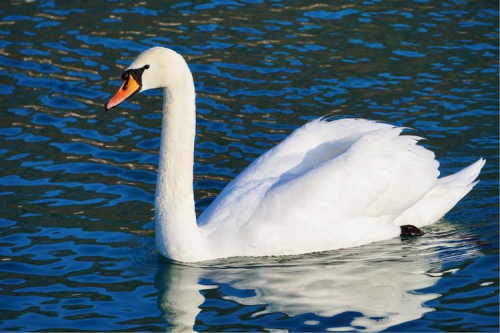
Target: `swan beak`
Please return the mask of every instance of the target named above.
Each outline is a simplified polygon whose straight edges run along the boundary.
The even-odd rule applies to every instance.
[[[134,79],[133,75],[128,75],[116,93],[105,105],[106,112],[107,111],[123,102],[125,100],[133,95],[139,91],[141,87],[139,83]]]

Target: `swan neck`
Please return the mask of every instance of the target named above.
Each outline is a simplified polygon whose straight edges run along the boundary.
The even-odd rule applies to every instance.
[[[162,118],[162,127],[157,184],[155,200],[156,224],[156,236],[157,246],[161,254],[174,260],[187,262],[192,261],[198,261],[204,250],[204,241],[201,236],[200,231],[196,223],[195,206],[193,188],[193,176],[195,125],[196,119],[194,86],[191,78],[191,84],[182,84],[175,90],[164,89],[164,96]]]

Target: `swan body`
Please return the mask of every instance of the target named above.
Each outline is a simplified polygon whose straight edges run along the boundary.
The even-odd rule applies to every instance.
[[[193,187],[193,168],[196,113],[195,108],[195,91],[192,75],[183,57],[170,49],[155,47],[140,54],[123,74],[124,81],[118,92],[106,105],[107,111],[135,93],[155,88],[162,88],[164,92],[162,130],[155,203],[155,223],[157,247],[161,254],[174,260],[185,262],[196,262],[235,256],[263,256],[292,255],[352,247],[396,237],[401,233],[400,226],[408,224],[420,227],[432,224],[447,213],[457,202],[471,190],[485,161],[481,159],[456,174],[440,178],[434,153],[417,144],[421,137],[401,135],[403,128],[361,119],[345,119],[333,121],[318,119],[310,122],[295,131],[282,142],[261,156],[228,185],[196,221]]]

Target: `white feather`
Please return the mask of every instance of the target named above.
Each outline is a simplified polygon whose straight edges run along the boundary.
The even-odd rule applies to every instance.
[[[403,128],[361,119],[346,119],[334,121],[319,119],[308,123],[295,131],[281,143],[257,159],[224,189],[210,207],[201,215],[197,224],[195,215],[192,182],[195,123],[195,96],[193,80],[188,67],[182,57],[169,49],[154,48],[142,53],[129,68],[140,68],[151,65],[142,76],[143,89],[164,87],[164,104],[158,180],[155,200],[157,245],[161,254],[178,261],[191,262],[238,256],[290,255],[357,246],[398,236],[402,224],[425,226],[438,220],[472,189],[484,163],[482,159],[458,173],[438,180],[438,164],[432,152],[418,145],[419,137],[402,135]]]

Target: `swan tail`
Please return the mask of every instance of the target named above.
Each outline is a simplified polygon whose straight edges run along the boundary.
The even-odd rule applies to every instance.
[[[472,186],[471,189],[478,181],[474,182],[478,176],[482,168],[485,164],[486,160],[482,158],[469,166],[454,174],[442,178],[438,180],[438,183],[443,185],[447,184],[451,186]]]
[[[479,181],[477,179],[481,170],[485,163],[485,159],[481,158],[473,164],[454,174],[438,179],[435,187],[418,202],[400,215],[394,222],[398,226],[410,224],[417,227],[421,227],[432,224],[440,219],[458,203]]]

